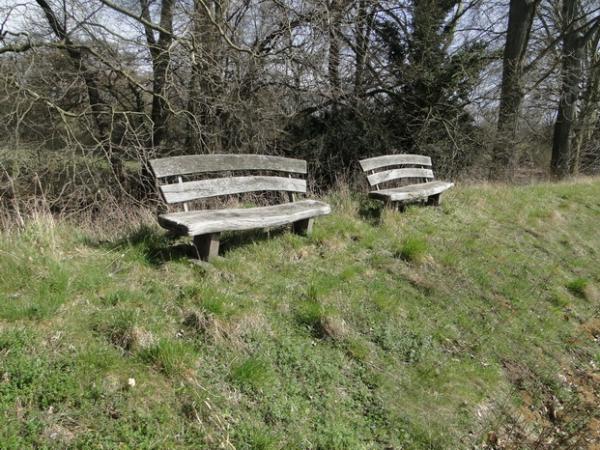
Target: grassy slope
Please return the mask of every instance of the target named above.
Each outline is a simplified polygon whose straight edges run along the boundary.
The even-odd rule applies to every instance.
[[[549,396],[562,405],[571,404],[575,391],[566,379],[579,370],[591,372],[600,364],[600,347],[590,334],[600,333],[599,318],[600,181],[528,187],[462,187],[449,192],[441,208],[410,207],[405,213],[384,211],[378,222],[375,204],[338,194],[330,197],[335,214],[318,221],[310,239],[283,232],[233,235],[224,257],[205,269],[169,253],[170,245],[154,225],[116,234],[111,241],[70,226],[39,220],[20,234],[4,234],[0,240],[0,447],[15,448],[36,445],[114,448],[120,442],[126,447],[215,448],[458,448],[482,442],[488,432],[518,417],[525,401],[528,410],[538,410]]]

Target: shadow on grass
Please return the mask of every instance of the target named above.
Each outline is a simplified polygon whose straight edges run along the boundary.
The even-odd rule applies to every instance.
[[[365,197],[360,200],[358,213],[361,219],[373,226],[376,226],[380,224],[382,219],[382,213],[384,209],[384,204],[380,201]]]
[[[197,258],[197,251],[191,242],[176,242],[180,237],[170,232],[161,230],[147,225],[142,225],[136,229],[113,240],[97,240],[89,238],[84,239],[85,244],[94,248],[100,248],[115,251],[124,251],[129,250],[138,255],[149,265],[157,267],[167,262]],[[239,247],[267,240],[284,233],[288,230],[284,227],[270,230],[258,230],[238,231],[231,233],[224,233],[221,237],[220,254],[223,255]]]
[[[386,207],[383,201],[376,200],[368,198],[364,198],[359,203],[359,208],[358,212],[361,219],[373,226],[376,226],[381,224],[383,212]],[[387,208],[401,213],[406,212],[407,208],[412,207],[435,207],[428,204],[426,200],[412,200],[414,201],[395,202],[388,205]]]
[[[290,230],[289,226],[270,229],[258,229],[232,232],[223,234],[221,237],[220,248],[220,254],[224,255],[231,251],[243,246],[263,242],[284,234]]]
[[[114,251],[131,251],[133,255],[137,255],[147,263],[153,266],[159,266],[168,261],[180,260],[192,257],[195,257],[195,251],[193,246],[189,243],[175,243],[173,234],[146,225],[142,225],[137,228],[113,239],[108,239],[100,240],[88,238],[84,240],[85,244],[91,247],[104,249]]]

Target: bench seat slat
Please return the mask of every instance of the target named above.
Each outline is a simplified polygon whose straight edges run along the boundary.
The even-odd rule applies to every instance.
[[[248,192],[269,191],[281,191],[305,193],[307,188],[306,180],[295,178],[289,178],[269,176],[246,176],[242,177],[236,177],[218,178],[163,185],[160,188],[167,203],[172,203],[185,202],[197,199],[226,195],[239,194]]]
[[[431,166],[431,159],[429,156],[410,154],[398,154],[394,155],[385,155],[366,159],[359,161],[363,171],[375,170],[384,167],[398,165],[414,165]]]
[[[313,200],[304,200],[296,202],[262,207],[193,211],[159,215],[159,223],[164,227],[180,233],[193,236],[197,235],[227,231],[240,230],[279,226],[305,219],[329,214],[332,210],[328,204]]]
[[[422,183],[393,188],[376,191],[372,191],[369,193],[370,197],[391,201],[400,201],[424,199],[430,196],[439,194],[455,185],[451,182],[439,181],[433,181],[431,182]]]
[[[368,176],[368,180],[371,186],[374,186],[387,181],[406,178],[422,178],[433,179],[434,177],[432,169],[412,168],[404,168],[402,169],[395,169],[378,172]]]
[[[262,170],[266,170],[305,174],[307,173],[307,161],[283,157],[248,154],[212,154],[210,155],[184,155],[150,160],[150,164],[154,173],[157,178],[172,176],[185,175],[196,173],[202,173],[223,171]]]

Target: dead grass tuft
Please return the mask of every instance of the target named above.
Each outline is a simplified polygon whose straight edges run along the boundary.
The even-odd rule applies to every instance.
[[[549,217],[550,221],[556,224],[561,224],[565,222],[565,219],[563,215],[557,210],[552,210],[550,213]]]
[[[586,285],[583,290],[583,294],[585,299],[591,302],[600,302],[600,292],[596,286],[596,285],[591,283],[587,285]]]
[[[323,240],[322,245],[325,250],[331,253],[337,253],[341,252],[346,249],[348,243],[348,239],[341,239],[340,237],[334,236],[329,239]]]
[[[318,326],[318,330],[323,337],[329,338],[335,340],[341,340],[348,336],[349,330],[347,323],[342,319],[338,317],[326,315],[319,320]]]
[[[212,314],[205,311],[200,311],[192,310],[185,314],[184,324],[195,331],[198,334],[214,342],[220,342],[231,336],[231,331],[226,323]]]
[[[62,447],[70,445],[76,437],[76,434],[63,426],[59,424],[52,424],[46,428],[43,432],[43,437],[48,441],[52,442],[52,446]]]
[[[229,335],[232,337],[243,337],[254,332],[261,332],[269,335],[273,334],[272,330],[268,321],[262,313],[256,312],[247,313],[235,320],[235,324],[231,326]]]
[[[134,351],[149,348],[155,343],[155,339],[152,333],[141,327],[135,326],[127,329],[118,330],[111,334],[110,339],[112,344],[121,348],[126,351]]]

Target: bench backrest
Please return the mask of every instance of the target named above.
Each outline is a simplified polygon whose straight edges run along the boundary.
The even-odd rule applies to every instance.
[[[293,178],[292,174],[306,175],[307,171],[306,161],[282,157],[246,154],[211,154],[209,155],[184,155],[150,160],[150,165],[157,180],[165,202],[171,204],[184,202],[187,211],[186,202],[224,195],[239,194],[263,191],[281,191],[305,193],[307,189],[306,179],[300,178]],[[191,176],[211,173],[227,172],[228,175],[198,180],[188,180]],[[286,174],[286,176],[271,175],[241,176],[234,174],[241,171],[246,172],[255,171]]]
[[[388,155],[364,159],[359,162],[364,172],[368,174],[367,176],[370,186],[375,187],[383,183],[396,180],[412,179],[422,183],[435,178],[431,166],[431,158],[423,155],[403,154],[397,154],[395,155]]]

